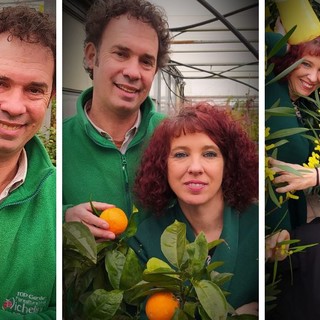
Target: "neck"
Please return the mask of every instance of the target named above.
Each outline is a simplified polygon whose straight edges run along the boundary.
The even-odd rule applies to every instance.
[[[224,202],[222,201],[217,204],[211,205],[212,204],[201,206],[191,206],[180,203],[181,208],[187,219],[191,225],[196,235],[197,235],[202,231],[205,235],[208,242],[210,242],[219,239],[223,228],[223,218]]]
[[[107,133],[112,137],[114,141],[118,141],[120,142],[124,140],[125,136],[129,129],[133,126],[137,119],[139,110],[133,113],[121,114],[111,112],[105,108],[103,109],[95,108],[93,105],[88,112],[90,118],[93,123]]]
[[[20,153],[19,153],[13,157],[9,158],[2,158],[0,161],[0,193],[4,190],[7,185],[12,181],[16,174],[18,169],[18,162],[20,155]]]

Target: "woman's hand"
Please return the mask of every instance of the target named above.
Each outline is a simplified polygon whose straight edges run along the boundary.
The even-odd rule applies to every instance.
[[[256,302],[253,302],[243,305],[235,310],[235,314],[237,315],[246,314],[254,315],[258,316],[258,303]]]
[[[271,170],[277,173],[277,175],[273,181],[274,184],[281,184],[285,183],[286,185],[278,187],[274,190],[279,193],[284,193],[297,190],[303,190],[316,185],[317,179],[317,173],[315,169],[306,168],[300,165],[283,162],[269,157],[269,163],[271,166]],[[279,167],[278,165],[287,166],[297,171],[299,171],[300,175],[295,174],[284,169]]]
[[[279,244],[284,241],[290,240],[290,235],[288,231],[286,230],[281,230],[281,231],[266,237],[266,259],[272,261],[276,261],[274,260],[280,261],[284,260],[288,255],[289,246],[288,244],[284,245]]]
[[[90,203],[86,203],[80,204],[66,210],[65,219],[66,222],[74,221],[78,221],[82,223],[87,226],[95,237],[99,239],[115,239],[115,234],[108,230],[109,226],[107,222],[100,218],[95,215],[92,210]],[[108,208],[114,207],[114,205],[98,202],[92,202],[93,206],[98,210],[104,210]]]

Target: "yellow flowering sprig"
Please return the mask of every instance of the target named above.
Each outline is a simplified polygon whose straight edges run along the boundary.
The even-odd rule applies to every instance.
[[[308,159],[308,163],[306,165],[304,162],[303,166],[307,168],[315,168],[320,166],[320,153],[319,155],[320,149],[320,143],[318,139],[314,140],[315,145],[314,150],[311,155]]]

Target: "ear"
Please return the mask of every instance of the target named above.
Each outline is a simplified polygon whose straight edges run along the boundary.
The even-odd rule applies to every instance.
[[[84,49],[84,53],[85,57],[86,65],[88,68],[93,69],[93,68],[95,64],[97,52],[96,48],[93,43],[89,42],[91,43],[87,43]]]

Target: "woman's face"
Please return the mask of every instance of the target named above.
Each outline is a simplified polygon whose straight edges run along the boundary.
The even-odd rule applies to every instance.
[[[172,140],[168,161],[168,181],[171,188],[176,195],[179,201],[187,205],[203,205],[210,202],[217,203],[214,201],[222,201],[223,197],[221,184],[222,184],[224,168],[224,159],[218,146],[204,133],[193,133],[180,136]]]
[[[293,101],[299,98],[299,95],[308,96],[319,87],[320,83],[320,57],[317,56],[305,55],[304,60],[299,66],[290,73],[288,77],[289,87],[290,96]]]

